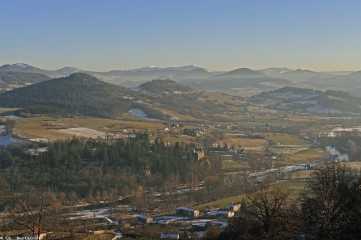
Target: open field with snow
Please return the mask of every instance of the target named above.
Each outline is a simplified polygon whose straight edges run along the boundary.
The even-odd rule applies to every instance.
[[[72,128],[62,129],[56,130],[64,134],[76,136],[77,137],[87,138],[98,139],[96,138],[106,139],[106,133],[104,132],[88,128],[82,127],[78,127],[76,128]]]
[[[102,119],[98,118],[75,118],[67,117],[57,118],[41,116],[39,117],[25,118],[19,119],[21,120],[16,119],[16,125],[14,131],[15,134],[28,139],[41,138],[51,140],[51,141],[64,139],[68,139],[74,136],[85,137],[95,137],[99,136],[104,137],[106,133],[114,133],[118,132],[120,128],[128,129],[130,131],[144,131],[148,129],[153,130],[160,129],[164,129],[164,125],[158,122],[154,122],[137,120]],[[91,130],[84,131],[80,129],[76,130],[75,128],[86,128]]]

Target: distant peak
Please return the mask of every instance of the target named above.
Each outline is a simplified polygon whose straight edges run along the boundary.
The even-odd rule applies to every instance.
[[[58,70],[74,70],[79,71],[80,69],[79,68],[71,67],[64,67]]]
[[[147,71],[164,70],[174,70],[176,69],[184,71],[190,71],[196,69],[205,69],[194,65],[185,65],[187,66],[175,67],[163,67],[151,66],[147,66],[139,68],[131,69],[127,71]]]
[[[138,68],[127,70],[130,71],[150,71],[158,69],[160,69],[159,67],[153,66],[145,66],[143,67]]]
[[[255,76],[264,76],[264,74],[258,71],[253,70],[248,68],[239,68],[234,70],[233,70],[226,73],[223,75],[238,75]]]
[[[185,71],[197,70],[202,69],[200,70],[205,70],[204,68],[193,65],[188,65],[184,66],[178,68]]]
[[[14,64],[13,65],[13,66],[22,67],[29,67],[30,65],[23,63],[16,63]]]
[[[298,73],[315,73],[313,71],[309,70],[299,69],[297,69],[291,72]]]

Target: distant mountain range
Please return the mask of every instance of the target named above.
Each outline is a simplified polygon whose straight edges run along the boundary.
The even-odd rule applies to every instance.
[[[207,70],[197,66],[189,65],[190,66],[176,67],[168,67],[164,68],[152,67],[146,67],[128,70],[116,70],[105,72],[86,72],[95,76],[104,81],[115,84],[129,87],[133,87],[154,79],[170,79],[181,82],[203,80],[216,73],[208,72]]]
[[[0,72],[14,72],[29,73],[33,73],[45,75],[51,77],[58,77],[67,76],[74,73],[82,71],[80,69],[69,67],[65,67],[54,71],[46,70],[34,67],[27,64],[22,63],[18,63],[16,64],[7,64],[0,67]]]
[[[234,112],[245,111],[247,105],[259,105],[266,108],[303,113],[330,114],[361,114],[361,99],[353,96],[345,92],[332,90],[324,91],[291,87],[286,87],[271,91],[264,92],[250,98],[239,98],[224,94],[199,91],[171,80],[151,80],[132,89],[107,83],[85,73],[76,73],[69,76],[47,80],[0,94],[0,107],[6,107],[23,108],[25,112],[40,113],[46,108],[46,112],[58,112],[76,115],[114,118],[123,116],[134,110],[143,112],[151,118],[162,119],[183,119],[202,120],[218,116],[226,112]],[[267,77],[263,73],[247,69],[238,69],[231,72],[215,76],[211,82],[218,83],[229,80],[231,84],[238,84],[238,80],[245,85],[249,86],[266,83],[272,80],[274,84],[280,84],[287,83],[287,80]]]
[[[285,87],[274,91],[264,92],[251,98],[252,102],[267,108],[303,113],[330,114],[354,114],[361,115],[361,98],[351,96],[351,95],[345,92],[332,90],[328,90],[324,92],[311,89],[289,87]]]
[[[177,67],[167,67],[163,68],[150,66],[127,70],[113,70],[105,72],[86,71],[76,68],[66,67],[56,70],[46,70],[38,68],[22,63],[18,63],[16,64],[7,64],[0,67],[0,72],[10,72],[33,73],[45,75],[52,78],[63,77],[79,72],[87,73],[96,77],[106,82],[129,87],[133,87],[148,81],[155,79],[170,79],[178,81],[185,81],[202,80],[217,73],[210,72],[203,68],[192,65]]]
[[[167,79],[168,80],[153,80],[142,84],[137,88],[145,93],[158,94],[162,95],[167,94],[178,94],[187,93],[193,90],[189,87],[185,85],[178,84],[177,82]]]
[[[337,90],[346,91],[356,96],[361,96],[361,71],[357,72],[335,72],[329,73],[298,69],[282,68],[270,68],[258,70],[254,70],[246,68],[241,68],[226,72],[212,72],[200,67],[192,65],[177,67],[165,67],[163,68],[151,66],[127,70],[115,70],[104,72],[87,71],[71,67],[66,67],[56,70],[45,70],[22,63],[4,65],[0,67],[0,73],[17,73],[18,75],[15,81],[15,75],[10,82],[14,81],[19,84],[24,83],[33,83],[52,78],[64,77],[78,72],[87,73],[105,82],[111,83],[119,86],[134,87],[151,80],[158,79],[170,79],[190,86],[202,90],[221,91],[237,95],[245,96],[256,95],[263,91],[273,90],[287,86],[309,88],[314,88],[320,90]],[[44,75],[42,77],[38,76],[38,81],[34,74]],[[6,77],[2,81],[6,83]],[[19,73],[22,73],[21,78]]]

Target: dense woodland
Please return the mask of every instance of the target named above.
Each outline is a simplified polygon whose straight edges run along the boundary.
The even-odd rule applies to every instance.
[[[1,182],[3,187],[13,192],[23,192],[31,187],[39,189],[46,188],[57,194],[61,194],[68,200],[100,198],[109,198],[133,193],[140,187],[145,190],[161,191],[168,187],[189,183],[197,183],[206,176],[208,167],[196,160],[193,152],[194,146],[176,143],[172,146],[167,146],[164,142],[156,140],[151,145],[147,135],[137,135],[134,139],[118,140],[111,143],[95,140],[83,140],[75,139],[63,142],[56,142],[49,147],[48,151],[33,156],[26,152],[24,148],[14,146],[0,151],[0,166],[3,172]]]
[[[0,105],[4,107],[23,107],[42,106],[55,108],[71,114],[88,115],[100,117],[115,117],[117,114],[128,111],[131,107],[131,101],[122,97],[124,96],[132,96],[137,94],[123,87],[113,85],[102,82],[92,76],[85,74],[77,73],[68,77],[50,80],[23,88],[17,89],[13,91],[4,93],[0,95]]]

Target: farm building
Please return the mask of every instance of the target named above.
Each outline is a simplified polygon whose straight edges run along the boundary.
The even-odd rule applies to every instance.
[[[160,239],[179,239],[180,237],[180,235],[178,234],[161,234],[160,237]]]
[[[153,218],[145,215],[138,215],[137,217],[137,221],[142,224],[148,224],[153,221]]]
[[[190,217],[195,217],[195,218],[199,217],[199,210],[191,209],[193,208],[182,207],[178,207],[176,210],[177,215],[185,216]]]
[[[234,212],[232,211],[211,211],[209,215],[211,217],[219,217],[232,218],[234,216]]]
[[[204,154],[203,148],[196,148],[198,149],[194,149],[194,153],[197,157],[197,160],[200,160],[204,158],[205,156],[205,152]]]
[[[125,134],[127,133],[127,129],[123,128],[121,128],[120,127],[119,132]]]
[[[233,204],[229,204],[227,209],[233,211],[239,211],[241,207],[241,204],[240,203],[237,203]]]

